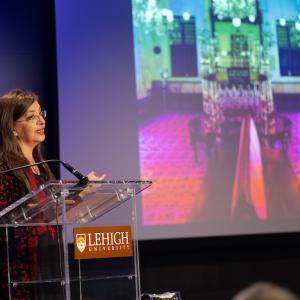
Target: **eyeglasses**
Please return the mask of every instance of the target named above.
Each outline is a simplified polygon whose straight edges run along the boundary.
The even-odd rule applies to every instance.
[[[37,114],[31,114],[28,116],[23,120],[17,120],[20,121],[25,121],[31,123],[35,123],[41,116],[44,120],[46,118],[47,114],[46,110],[43,110],[41,111]]]

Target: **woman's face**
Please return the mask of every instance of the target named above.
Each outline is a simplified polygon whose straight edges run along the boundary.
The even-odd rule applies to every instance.
[[[14,128],[13,132],[17,140],[21,147],[24,146],[28,148],[33,148],[45,140],[45,121],[41,114],[41,108],[38,102],[35,101],[28,109],[24,115],[16,121],[15,120]]]

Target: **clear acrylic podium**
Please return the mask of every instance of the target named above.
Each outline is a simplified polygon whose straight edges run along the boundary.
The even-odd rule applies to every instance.
[[[33,300],[54,299],[82,299],[89,300],[140,299],[139,269],[138,248],[136,236],[137,228],[136,205],[135,200],[131,201],[136,195],[151,185],[151,181],[94,181],[81,188],[76,182],[68,181],[49,181],[12,204],[0,212],[0,223],[1,231],[5,231],[7,259],[7,270],[9,293],[9,300],[19,293],[28,292]],[[131,226],[132,236],[132,256],[89,259],[84,260],[74,259],[73,232],[74,227],[100,226],[102,228],[113,226],[127,226]],[[20,265],[25,267],[20,271]]]

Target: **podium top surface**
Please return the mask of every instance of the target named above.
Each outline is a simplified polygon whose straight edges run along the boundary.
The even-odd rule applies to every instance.
[[[49,224],[77,224],[88,223],[100,217],[121,204],[132,198],[137,194],[141,192],[153,183],[150,181],[137,181],[116,180],[112,181],[90,181],[86,183],[82,183],[75,181],[49,181],[27,194],[4,209],[0,213],[0,226],[35,226]]]

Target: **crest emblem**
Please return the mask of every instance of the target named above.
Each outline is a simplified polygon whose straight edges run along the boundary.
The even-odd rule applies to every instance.
[[[85,250],[86,246],[86,235],[84,234],[76,234],[76,244],[78,249],[81,253]]]

